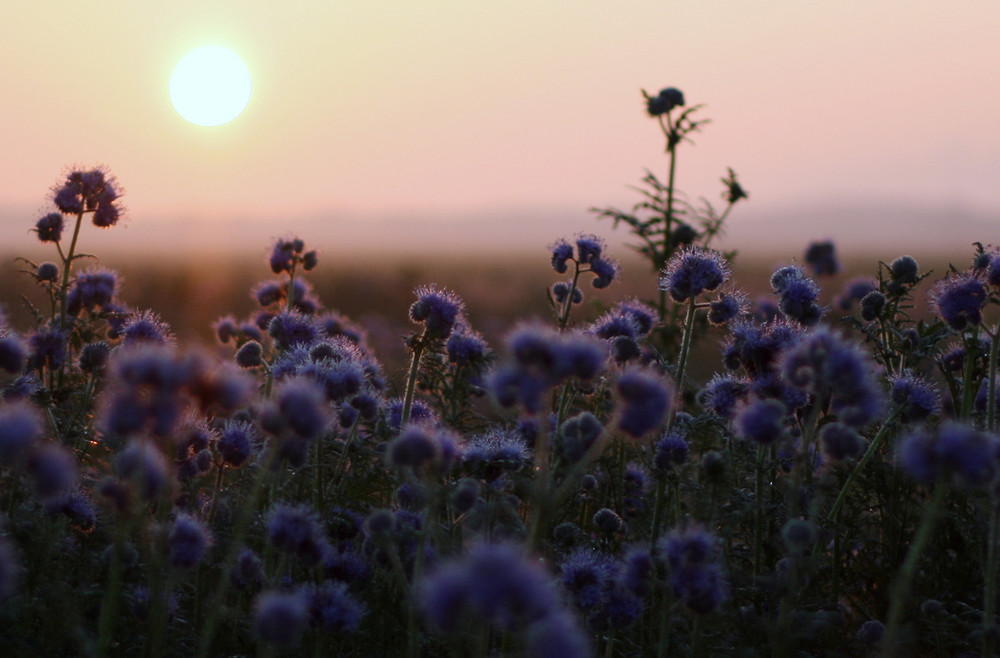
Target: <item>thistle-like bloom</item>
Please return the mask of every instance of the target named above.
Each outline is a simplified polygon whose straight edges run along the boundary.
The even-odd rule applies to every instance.
[[[650,371],[632,368],[625,371],[619,379],[616,388],[621,400],[621,404],[618,425],[620,430],[635,438],[640,438],[649,432],[655,430],[665,419],[670,406],[671,389],[663,378]]]
[[[503,629],[520,629],[533,624],[560,610],[557,598],[546,569],[538,562],[525,556],[513,545],[481,543],[473,546],[466,556],[443,566],[429,576],[421,583],[419,600],[431,621],[444,632],[455,632],[470,616]]]
[[[118,277],[114,271],[104,268],[99,268],[86,271],[78,275],[67,296],[67,311],[70,315],[77,316],[83,310],[91,310],[98,306],[103,307],[112,303],[117,293],[118,283]]]
[[[727,420],[731,420],[738,403],[746,399],[750,389],[749,384],[743,379],[728,374],[715,374],[699,393],[697,397],[699,404],[712,411],[719,416]]]
[[[516,430],[507,430],[500,428],[494,428],[488,432],[471,437],[463,449],[462,462],[469,467],[474,474],[480,474],[488,481],[494,481],[505,472],[516,472],[530,462],[531,452],[524,440]]]
[[[169,325],[160,318],[158,314],[148,310],[144,310],[130,315],[126,320],[121,332],[124,345],[133,345],[141,343],[150,343],[163,344],[171,342],[173,338]]]
[[[415,323],[424,325],[424,332],[427,337],[432,338],[445,339],[449,337],[463,313],[464,305],[461,299],[454,293],[431,285],[418,287],[415,292],[418,299],[411,306],[409,310],[410,319]]]
[[[308,599],[312,623],[326,631],[343,632],[351,632],[356,631],[365,612],[364,606],[357,601],[347,589],[347,584],[342,582],[331,582],[327,581],[319,585],[312,584],[304,586],[304,591]]]
[[[726,260],[720,252],[698,246],[688,246],[671,256],[659,284],[660,289],[666,290],[674,301],[681,302],[699,296],[702,292],[715,290],[730,278],[730,268]]]
[[[27,461],[27,468],[34,481],[36,494],[41,498],[52,498],[69,492],[75,487],[78,475],[78,466],[75,454],[59,443],[53,442],[47,442],[30,451]]]
[[[150,442],[138,440],[133,440],[128,445],[117,457],[115,464],[115,472],[119,477],[132,483],[141,497],[147,500],[153,500],[166,490],[168,474],[168,465],[163,453]]]
[[[600,605],[612,585],[617,572],[617,565],[613,558],[588,548],[579,548],[570,553],[560,567],[562,587],[570,594],[575,605],[580,609],[585,611]],[[615,515],[619,526],[622,520]],[[613,514],[612,510],[605,510]]]
[[[739,434],[745,439],[750,440],[760,445],[770,445],[785,435],[785,420],[788,411],[786,407],[781,401],[774,399],[755,400],[755,401],[745,407],[736,417],[736,424]]]
[[[929,293],[932,308],[947,325],[956,331],[961,331],[970,325],[977,326],[982,323],[982,310],[988,300],[989,295],[986,286],[980,279],[967,275],[959,275],[939,281]]]
[[[442,448],[435,432],[430,428],[422,424],[416,424],[410,423],[388,447],[388,458],[391,464],[401,468],[411,468],[415,470],[419,470],[441,458]]]
[[[854,303],[862,300],[865,296],[874,291],[878,290],[878,285],[871,277],[863,276],[848,281],[837,298],[835,304],[841,311],[848,312],[853,308]]]
[[[59,242],[64,228],[64,220],[62,214],[58,213],[49,213],[38,220],[36,224],[36,229],[40,242]]]
[[[676,107],[685,105],[685,101],[683,93],[679,90],[673,87],[669,87],[661,90],[656,97],[646,95],[647,107],[647,111],[650,116],[659,116],[668,113]]]
[[[987,485],[994,479],[997,471],[997,459],[1000,454],[1000,441],[995,435],[982,432],[963,424],[948,422],[933,432],[919,432],[908,437],[899,444],[898,460],[901,467],[914,479],[927,484],[933,483],[941,478],[949,478],[955,484],[964,488],[975,488]]]
[[[989,261],[986,276],[987,283],[995,288],[1000,288],[1000,252],[995,251],[989,254]]]
[[[836,275],[841,269],[839,261],[837,259],[835,246],[832,241],[828,241],[813,242],[807,248],[804,259],[816,276],[829,275]]]
[[[0,404],[0,465],[11,466],[23,455],[33,440],[41,434],[42,428],[41,417],[35,407],[26,402],[16,402],[9,404]]]
[[[676,529],[660,540],[660,548],[668,563],[670,570],[669,582],[675,594],[695,614],[706,614],[715,610],[728,598],[728,590],[718,558],[715,535],[696,527],[692,527],[682,531]]]
[[[237,468],[245,464],[252,451],[256,438],[256,433],[252,424],[246,421],[230,419],[226,422],[216,443],[216,448],[226,465]]]
[[[292,505],[280,503],[273,507],[267,521],[268,540],[276,549],[296,556],[309,566],[318,565],[328,548],[328,544],[316,514],[309,505]]]
[[[254,607],[254,627],[258,636],[267,644],[285,647],[295,645],[310,620],[309,599],[303,590],[283,591],[273,590],[262,593],[257,597]]]
[[[823,426],[819,433],[819,438],[826,456],[835,461],[841,461],[860,457],[865,445],[864,439],[853,429],[840,422],[832,422]]]
[[[299,438],[310,439],[317,437],[325,428],[331,419],[324,391],[318,383],[308,377],[296,377],[285,380],[275,394],[277,406],[286,424]]]
[[[197,565],[202,559],[212,540],[211,534],[202,522],[192,516],[183,513],[178,515],[173,524],[167,539],[170,564],[175,567],[184,568],[191,568]]]
[[[446,349],[450,362],[459,365],[481,363],[488,353],[489,349],[487,344],[482,335],[465,325],[460,325],[450,336],[446,344]]]
[[[580,460],[604,431],[604,427],[594,415],[585,411],[564,421],[559,431],[557,444],[562,458],[571,464]]]
[[[871,421],[881,412],[883,400],[879,388],[874,380],[875,367],[860,350],[826,328],[820,328],[804,336],[785,353],[782,370],[785,380],[794,387],[812,394],[818,399],[829,399],[842,422],[855,427],[861,427]]]
[[[815,282],[805,276],[804,272],[796,266],[785,266],[774,272],[771,278],[772,289],[779,297],[778,305],[781,312],[785,317],[796,321],[805,326],[811,326],[818,322],[823,311],[816,303],[819,292],[819,287]]]
[[[676,467],[682,466],[687,462],[689,454],[689,444],[680,431],[674,430],[666,434],[657,442],[654,460],[654,468],[659,472],[663,473],[671,471]]]
[[[719,326],[724,325],[744,314],[749,305],[749,302],[745,294],[740,291],[734,292],[724,292],[719,295],[717,299],[710,302],[709,307],[708,319],[711,324]]]
[[[935,386],[925,379],[907,371],[901,375],[895,376],[890,379],[891,390],[890,397],[893,404],[901,406],[900,419],[904,422],[918,422],[941,412],[941,395]]]
[[[73,171],[66,178],[62,185],[54,190],[53,200],[58,209],[65,214],[77,214],[85,212],[93,212],[92,221],[95,226],[105,228],[117,223],[121,213],[118,203],[120,196],[115,179],[102,168],[96,168],[89,171]]]

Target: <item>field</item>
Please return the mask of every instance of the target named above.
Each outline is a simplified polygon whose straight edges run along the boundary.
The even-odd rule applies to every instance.
[[[747,198],[732,169],[724,179],[723,208],[692,208],[676,200],[673,182],[646,177],[636,211],[604,211],[643,251],[615,254],[590,228],[507,256],[339,257],[294,234],[273,241],[264,258],[232,253],[156,259],[81,256],[100,252],[100,232],[77,233],[85,223],[115,231],[118,195],[111,173],[101,168],[68,173],[18,255],[4,259],[0,325],[0,646],[4,655],[287,656],[726,656],[994,655],[1000,561],[1000,448],[998,426],[1000,251],[977,243],[961,254],[840,254],[828,240],[756,257],[715,249],[729,213]],[[700,128],[678,90],[669,88],[646,101],[664,132],[670,165],[684,135]]]

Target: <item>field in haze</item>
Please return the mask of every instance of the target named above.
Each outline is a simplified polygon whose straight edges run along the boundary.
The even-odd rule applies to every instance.
[[[466,303],[472,327],[482,332],[491,344],[498,347],[503,335],[519,318],[551,318],[544,289],[560,279],[550,266],[543,243],[536,248],[510,254],[422,256],[321,254],[319,267],[305,275],[325,308],[340,312],[364,327],[375,351],[381,357],[391,378],[395,381],[407,358],[402,338],[413,329],[406,316],[416,286],[433,283],[456,291]],[[120,255],[102,259],[101,264],[122,273],[122,299],[136,309],[152,309],[169,323],[180,342],[212,343],[211,323],[226,313],[244,319],[257,308],[250,292],[255,283],[272,277],[265,261],[255,250],[248,254],[190,258],[171,256],[140,258]],[[622,248],[611,253],[622,263],[622,278],[603,291],[584,285],[585,303],[572,317],[580,323],[594,319],[612,303],[630,296],[651,300],[656,294],[657,277],[647,265]],[[29,276],[18,272],[21,264],[9,253],[2,256],[0,303],[16,328],[26,331],[32,321],[21,295],[40,305],[44,300]],[[802,261],[802,249],[736,255],[733,280],[754,299],[770,293],[768,279],[776,266]],[[889,262],[903,253],[841,253],[844,271],[834,277],[821,279],[822,301],[829,306],[847,280],[860,275],[876,276],[878,259]],[[962,268],[972,256],[971,246],[963,252],[932,255],[913,252],[924,271],[934,270],[924,287],[945,274],[949,261]],[[712,349],[710,361],[696,360],[694,374],[706,377],[719,368],[718,353]],[[828,320],[837,316],[836,310],[828,312]]]

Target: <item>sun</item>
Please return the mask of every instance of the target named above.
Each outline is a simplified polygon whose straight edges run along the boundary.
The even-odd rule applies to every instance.
[[[173,106],[184,119],[197,125],[209,127],[223,125],[233,120],[243,112],[249,102],[252,86],[249,70],[242,60],[233,52],[221,46],[209,45],[193,50],[177,64],[170,79],[169,94]]]

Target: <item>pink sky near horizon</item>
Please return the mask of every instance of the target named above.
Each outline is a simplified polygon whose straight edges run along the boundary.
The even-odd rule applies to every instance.
[[[593,230],[589,206],[629,206],[637,199],[630,189],[647,167],[660,174],[666,165],[657,124],[644,115],[640,91],[675,85],[713,121],[679,157],[678,184],[692,196],[718,200],[726,167],[734,167],[752,196],[745,212],[754,219],[833,200],[872,200],[990,212],[1000,168],[1000,47],[1000,6],[993,0],[944,3],[923,0],[872,2],[636,2],[517,0],[505,3],[385,0],[381,2],[71,2],[57,0],[5,8],[0,26],[0,81],[4,90],[0,130],[0,238],[21,240],[45,202],[48,189],[67,166],[105,164],[125,187],[130,239],[142,240],[180,222],[188,226],[248,226],[247,233],[295,231],[298,224],[358,240],[370,224],[384,234],[386,217],[437,233],[461,231],[472,242],[476,237],[475,216],[579,216],[582,228]],[[243,58],[253,75],[254,91],[245,114],[226,126],[205,129],[185,122],[171,107],[166,88],[172,68],[185,53],[208,42],[228,46]]]

